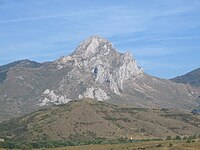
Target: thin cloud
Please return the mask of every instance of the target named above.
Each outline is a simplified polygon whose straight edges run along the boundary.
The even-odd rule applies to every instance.
[[[64,17],[71,17],[80,16],[78,17],[82,16],[89,15],[88,17],[90,17],[90,15],[94,16],[97,13],[101,13],[103,12],[116,10],[127,9],[127,7],[119,6],[116,6],[112,7],[106,7],[102,9],[103,8],[95,8],[87,10],[78,10],[71,12],[72,11],[68,12],[67,11],[64,13],[54,15],[38,16],[24,17],[20,18],[10,19],[0,20],[0,23],[12,23],[26,21],[33,21],[37,20],[50,19]]]
[[[178,52],[178,50],[176,49],[165,48],[151,47],[142,47],[144,48],[140,47],[142,48],[136,48],[134,51],[134,55],[136,55],[138,57],[153,57],[164,56],[173,54]]]
[[[65,14],[60,14],[58,15],[53,15],[45,16],[35,17],[31,17],[19,18],[15,19],[1,20],[0,23],[10,23],[14,22],[29,21],[37,20],[46,19],[55,18],[62,17],[66,17],[71,15]]]
[[[200,37],[192,36],[181,36],[183,37],[179,36],[181,37],[174,37],[160,38],[153,38],[148,40],[153,41],[160,41],[173,40],[195,40],[200,39]]]
[[[150,61],[144,60],[140,60],[139,63],[142,67],[147,68],[149,70],[156,68],[167,68],[174,69],[183,68],[184,66],[180,64],[168,63],[160,61],[156,61],[155,59],[155,61],[149,60]]]

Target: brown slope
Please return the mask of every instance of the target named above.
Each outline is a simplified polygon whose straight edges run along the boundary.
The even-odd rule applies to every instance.
[[[0,118],[8,118],[16,116],[18,116],[29,113],[39,108],[37,104],[37,98],[41,96],[42,93],[46,88],[53,87],[55,82],[58,82],[63,75],[63,69],[62,71],[58,71],[50,64],[44,64],[39,67],[35,68],[17,66],[9,68],[7,74],[6,79],[0,85]]]
[[[39,111],[17,119],[13,119],[10,121],[0,124],[0,136],[5,138],[6,136],[11,137],[16,140],[63,140],[85,140],[100,138],[116,139],[120,137],[125,137],[129,138],[132,137],[137,139],[140,138],[164,138],[168,136],[183,135],[193,135],[200,132],[200,117],[182,111],[162,109],[162,110],[157,109],[149,110],[151,109],[128,107],[123,107],[93,100],[89,99],[83,99],[85,100],[71,102],[68,104],[60,106],[55,106],[51,108],[44,110]]]
[[[158,78],[151,76],[147,74],[143,74],[143,75],[136,77],[133,82],[133,80],[127,80],[124,85],[124,91],[125,95],[129,95],[127,99],[136,105],[141,107],[154,108],[175,108],[189,110],[198,105],[196,100],[200,92],[199,89],[194,88],[188,85],[181,84],[177,84],[168,80]]]
[[[171,79],[173,82],[182,83],[189,84],[195,87],[200,87],[200,68],[198,68],[181,76],[176,77]]]

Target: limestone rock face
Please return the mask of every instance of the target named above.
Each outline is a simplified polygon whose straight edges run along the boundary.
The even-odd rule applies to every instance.
[[[65,96],[61,95],[56,95],[52,89],[51,91],[48,89],[46,89],[43,93],[42,97],[39,103],[37,104],[40,106],[44,106],[52,104],[56,105],[65,104],[69,102],[71,100],[69,99]]]
[[[87,88],[85,92],[84,91],[83,95],[79,95],[79,99],[86,98],[96,99],[100,101],[108,100],[109,98],[105,92],[105,91],[99,88],[95,88],[91,87],[92,88]]]
[[[70,55],[57,60],[58,65],[58,69],[64,67],[68,64],[72,64],[73,66],[84,70],[92,73],[93,77],[94,80],[97,85],[102,85],[108,88],[112,92],[119,95],[123,92],[123,85],[124,81],[128,79],[133,78],[143,73],[142,68],[138,67],[136,62],[133,58],[130,53],[125,53],[125,54],[117,52],[110,42],[107,40],[103,38],[97,36],[93,36],[81,43],[75,51],[75,52]]]

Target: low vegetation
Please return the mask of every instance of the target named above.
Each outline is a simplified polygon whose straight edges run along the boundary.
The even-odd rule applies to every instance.
[[[200,139],[198,139],[196,138],[200,136],[193,135],[195,136],[191,136],[182,138],[179,136],[177,136],[173,138],[169,136],[165,139],[167,140],[157,139],[134,139],[120,138],[115,140],[111,140],[103,138],[95,139],[96,140],[92,140],[76,141],[78,140],[70,141],[37,141],[29,142],[25,141],[21,142],[17,141],[13,141],[5,140],[4,142],[0,142],[0,148],[11,149],[16,149],[27,150],[43,148],[48,148],[67,147],[74,146],[93,145],[98,145],[101,147],[103,147],[99,145],[106,145],[108,146],[110,144],[114,146],[116,148],[117,145],[127,145],[127,149],[129,149],[128,146],[140,145],[147,144],[153,144],[155,145],[151,147],[163,147],[163,145],[168,145],[168,147],[172,147],[178,143],[189,143],[200,142]],[[135,143],[133,144],[130,143]]]
[[[2,148],[0,148],[0,150],[11,149],[30,150],[34,150],[32,149],[39,150],[86,150],[199,150],[200,146],[200,140],[198,139],[188,143],[187,141],[183,140],[162,141],[146,141],[130,142],[130,141],[127,143],[114,143],[110,144],[106,143],[98,144],[80,145],[82,144],[76,145],[71,144],[73,143],[59,142],[52,142],[28,143],[16,143],[16,145],[10,145],[10,147]]]
[[[0,124],[0,142],[1,140],[0,147],[10,149],[25,149],[50,148],[76,146],[89,145],[122,144],[141,143],[145,142],[150,143],[154,141],[157,142],[156,148],[161,148],[166,145],[165,142],[167,142],[168,147],[174,147],[175,143],[174,142],[180,141],[188,144],[193,143],[200,137],[194,134],[200,133],[200,119],[198,115],[193,115],[193,114],[176,110],[162,109],[145,109],[119,106],[92,100],[84,100],[82,101],[77,101],[71,102],[65,105],[51,107],[51,108],[41,110],[22,117],[10,120]]]

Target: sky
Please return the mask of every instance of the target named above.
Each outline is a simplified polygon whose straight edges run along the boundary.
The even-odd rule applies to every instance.
[[[120,52],[131,52],[136,60],[139,66],[141,66],[145,72],[151,75],[167,79],[184,74],[192,70],[200,67],[200,0],[0,0],[0,66],[14,61],[24,59],[28,59],[40,62],[52,61],[62,56],[68,55],[73,52],[80,42],[92,35],[98,35],[107,39],[112,42],[115,48]]]

